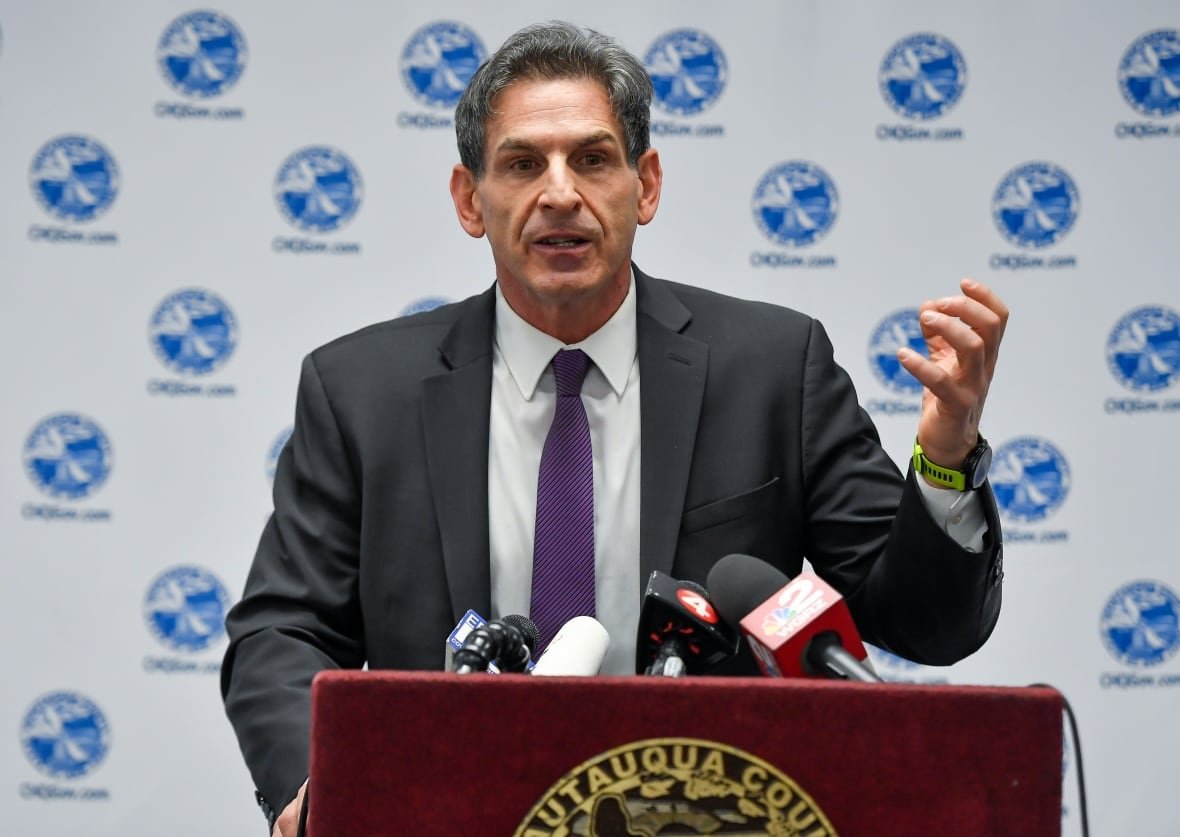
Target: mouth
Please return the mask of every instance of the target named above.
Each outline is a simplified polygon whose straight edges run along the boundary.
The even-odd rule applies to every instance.
[[[585,238],[574,236],[555,235],[541,238],[536,240],[535,243],[546,248],[567,249],[573,249],[588,243],[590,241]]]

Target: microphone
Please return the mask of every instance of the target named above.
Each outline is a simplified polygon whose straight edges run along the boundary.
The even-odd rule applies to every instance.
[[[609,646],[609,636],[607,630],[593,617],[582,615],[569,620],[561,627],[531,671],[533,676],[592,676],[598,673]]]
[[[878,683],[883,681],[867,666],[867,655],[846,604],[840,594],[813,573],[805,572],[792,579],[767,563],[751,556],[732,554],[721,558],[709,573],[707,583],[725,620],[745,636],[759,666],[767,676],[819,676]]]
[[[485,624],[486,620],[482,616],[472,609],[468,609],[447,638],[445,645],[444,670],[449,671],[453,670],[453,654],[461,649],[468,635],[475,629]]]
[[[739,635],[721,620],[703,588],[692,582],[676,580],[659,571],[652,571],[645,593],[640,616],[635,670],[649,675],[677,677],[701,673],[737,652]]]
[[[505,672],[524,672],[531,661],[531,654],[539,642],[539,636],[535,624],[526,617],[514,614],[484,624],[470,631],[460,649],[454,653],[452,662],[453,670],[460,674],[487,672],[494,667]]]

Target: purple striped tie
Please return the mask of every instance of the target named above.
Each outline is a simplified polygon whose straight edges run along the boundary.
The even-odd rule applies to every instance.
[[[580,350],[561,350],[554,356],[552,363],[556,384],[556,406],[554,418],[544,444],[539,470],[530,616],[537,626],[540,636],[540,649],[544,649],[565,622],[578,615],[595,616],[593,466],[591,441],[586,413],[579,394],[591,360]]]

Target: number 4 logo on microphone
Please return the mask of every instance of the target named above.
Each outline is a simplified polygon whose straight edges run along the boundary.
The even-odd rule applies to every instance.
[[[702,620],[710,624],[716,624],[720,618],[708,600],[698,593],[690,589],[682,588],[675,593],[682,606],[693,613]]]

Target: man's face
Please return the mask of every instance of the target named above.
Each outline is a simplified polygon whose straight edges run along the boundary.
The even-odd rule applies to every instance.
[[[630,259],[636,226],[650,222],[658,205],[662,175],[655,150],[644,153],[635,169],[628,165],[624,134],[611,109],[606,92],[599,83],[586,79],[520,81],[501,92],[495,100],[495,114],[486,127],[484,176],[477,182],[467,168],[456,166],[450,185],[462,226],[472,236],[488,235],[502,292],[515,311],[538,328],[569,342],[580,339],[606,321],[624,298],[630,279]]]

